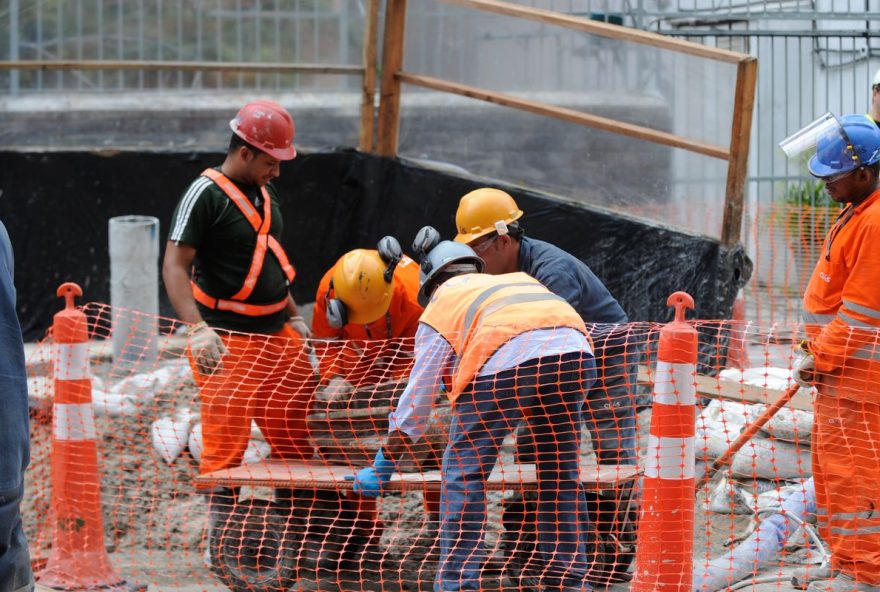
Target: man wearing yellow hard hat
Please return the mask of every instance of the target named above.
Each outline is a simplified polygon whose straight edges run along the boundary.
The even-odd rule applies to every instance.
[[[342,394],[352,387],[396,379],[406,375],[412,362],[412,342],[400,339],[414,337],[423,308],[418,304],[419,266],[402,252],[399,244],[392,236],[382,238],[376,250],[356,249],[345,253],[323,277],[317,290],[312,325],[312,337],[320,339],[340,340],[339,347],[329,355],[323,355],[320,369],[323,382],[332,382],[335,389],[341,389]]]
[[[552,292],[566,300],[578,313],[587,325],[596,346],[598,380],[588,394],[585,406],[585,422],[591,432],[592,442],[599,464],[636,464],[635,443],[635,412],[631,394],[635,384],[635,359],[627,359],[626,344],[627,314],[598,277],[579,259],[551,244],[525,236],[520,221],[524,213],[509,194],[496,188],[479,188],[463,196],[456,213],[457,241],[471,247],[486,263],[486,273],[497,274],[524,272],[538,280]],[[527,453],[521,461],[530,461]]]

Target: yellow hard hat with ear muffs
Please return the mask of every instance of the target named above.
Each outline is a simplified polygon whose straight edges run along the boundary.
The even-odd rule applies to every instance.
[[[359,324],[369,324],[379,319],[383,314],[387,316],[393,294],[393,277],[395,268],[404,255],[398,241],[393,236],[385,236],[378,242],[378,250],[356,249],[345,254],[337,261],[326,298],[325,314],[328,323],[332,328],[339,329],[350,323]]]

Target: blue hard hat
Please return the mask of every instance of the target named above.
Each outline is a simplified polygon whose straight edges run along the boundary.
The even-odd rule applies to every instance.
[[[838,128],[818,138],[816,153],[809,161],[808,170],[813,176],[821,178],[847,172],[862,166],[870,165],[880,161],[880,128],[865,115],[847,115],[839,118],[844,134]]]
[[[468,246],[461,243],[446,240],[438,243],[422,258],[420,272],[420,289],[418,295],[418,303],[424,307],[429,303],[434,284],[439,274],[451,265],[459,263],[471,264],[479,274],[485,270],[485,262]]]

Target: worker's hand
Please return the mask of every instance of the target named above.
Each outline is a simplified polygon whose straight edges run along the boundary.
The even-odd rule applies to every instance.
[[[222,358],[228,351],[219,335],[205,323],[200,322],[189,329],[189,346],[199,372],[206,375],[211,374],[222,367]]]
[[[344,477],[348,481],[354,481],[353,491],[362,495],[362,496],[374,498],[379,496],[382,492],[384,485],[390,481],[391,476],[395,470],[395,463],[385,458],[382,449],[379,449],[374,460],[373,466],[361,469],[356,475],[351,475]]]
[[[304,320],[302,316],[292,316],[288,321],[288,323],[294,331],[296,331],[303,339],[307,339],[311,337],[311,331],[309,326]]]
[[[797,350],[798,354],[793,363],[792,373],[794,381],[802,387],[809,388],[813,386],[815,381],[815,360],[813,355],[809,350],[805,342],[802,342]]]

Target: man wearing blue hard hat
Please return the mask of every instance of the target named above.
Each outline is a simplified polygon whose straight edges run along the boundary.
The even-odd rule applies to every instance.
[[[803,315],[808,339],[803,342],[793,368],[794,379],[804,387],[816,386],[812,461],[817,497],[820,531],[833,553],[828,579],[810,582],[808,592],[880,591],[880,339],[880,189],[877,176],[880,169],[880,130],[866,115],[848,115],[840,118],[829,113],[779,144],[789,157],[808,157],[808,171],[823,181],[830,198],[845,206],[828,233],[804,296]]]

